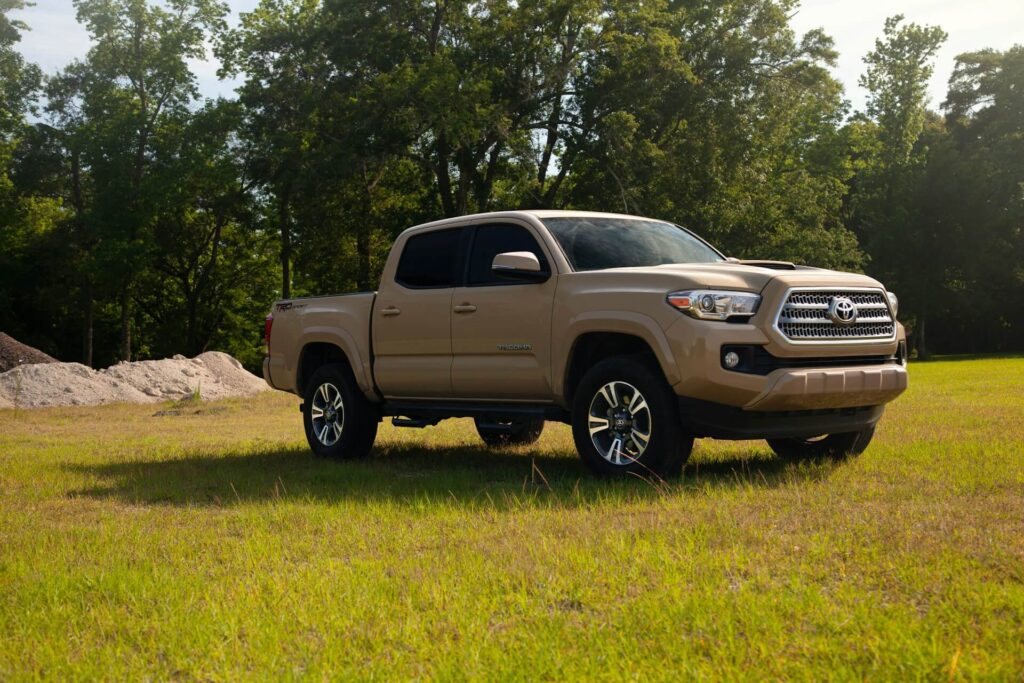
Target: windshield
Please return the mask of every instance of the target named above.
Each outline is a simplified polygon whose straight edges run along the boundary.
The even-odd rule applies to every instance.
[[[722,262],[724,258],[711,247],[689,232],[675,225],[660,221],[626,218],[577,216],[541,219],[555,237],[575,271],[597,270],[611,268],[655,266],[665,264]]]

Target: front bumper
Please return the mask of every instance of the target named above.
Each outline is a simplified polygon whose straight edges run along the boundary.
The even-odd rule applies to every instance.
[[[711,323],[682,316],[666,332],[680,378],[672,387],[677,396],[750,411],[767,412],[825,410],[883,405],[899,396],[907,387],[907,369],[899,362],[894,362],[905,338],[902,327],[898,328],[897,340],[889,342],[819,346],[782,344],[779,340],[766,334],[761,326],[753,323]],[[763,372],[729,370],[723,367],[723,347],[735,348],[743,345],[762,348],[779,363]],[[872,364],[871,359],[890,359]]]
[[[767,377],[769,381],[762,392],[743,406],[747,410],[768,411],[811,410],[882,405],[890,401],[907,389],[907,369],[900,365],[853,367],[826,369],[800,369],[775,371]]]

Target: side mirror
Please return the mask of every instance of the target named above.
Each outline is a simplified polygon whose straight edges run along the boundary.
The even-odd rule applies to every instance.
[[[549,278],[549,273],[543,271],[539,260],[534,253],[526,251],[520,252],[509,252],[497,254],[492,261],[492,272],[505,278],[535,282],[541,282]]]

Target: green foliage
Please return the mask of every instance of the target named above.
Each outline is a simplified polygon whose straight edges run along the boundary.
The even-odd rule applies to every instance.
[[[883,152],[882,162],[884,170],[889,171],[912,162],[912,153],[924,126],[927,83],[933,72],[932,61],[936,52],[948,36],[940,27],[922,26],[912,23],[900,26],[904,19],[903,15],[896,15],[886,20],[882,38],[876,40],[874,49],[864,59],[867,68],[859,83],[870,92],[866,114],[878,123]]]
[[[927,355],[926,324],[933,313],[930,309],[943,285],[943,273],[936,260],[949,244],[924,199],[929,185],[929,146],[943,134],[936,116],[927,114],[925,97],[927,82],[932,72],[932,58],[947,36],[939,27],[923,27],[913,23],[902,25],[903,17],[898,15],[886,20],[883,36],[864,59],[867,69],[860,82],[869,92],[866,116],[850,137],[854,144],[852,154],[859,160],[856,186],[851,198],[851,224],[872,260],[872,270],[902,295],[914,333],[914,344],[922,357]]]
[[[265,222],[242,163],[238,135],[241,117],[238,103],[215,102],[195,109],[198,93],[187,60],[202,58],[210,33],[223,31],[224,4],[207,0],[176,0],[162,4],[135,0],[78,0],[74,5],[94,44],[86,57],[47,80],[47,123],[27,128],[3,168],[11,168],[14,183],[24,220],[5,218],[2,228],[10,249],[5,251],[0,297],[10,304],[0,321],[6,329],[63,357],[104,365],[118,357],[199,353],[214,344],[256,367],[261,353],[259,323],[274,292],[273,246],[265,237]]]
[[[929,175],[920,204],[928,213],[922,223],[925,228],[931,227],[941,248],[937,265],[943,289],[943,327],[931,333],[938,347],[970,350],[1019,348],[1024,342],[1024,331],[1019,321],[1024,319],[1024,124],[1024,47],[1018,46],[1004,52],[987,50],[959,55],[945,105],[947,113],[940,140],[931,146],[928,163]]]
[[[274,298],[374,288],[393,239],[405,227],[441,217],[505,208],[571,208],[641,213],[685,224],[736,257],[774,258],[875,274],[901,296],[903,317],[922,356],[928,352],[928,320],[943,320],[930,336],[940,350],[1024,348],[1024,285],[1021,48],[961,54],[942,117],[928,110],[924,92],[944,31],[891,17],[866,61],[867,110],[850,116],[840,84],[828,73],[836,58],[831,39],[819,29],[798,37],[788,25],[796,0],[687,1],[577,0],[264,0],[229,31],[218,0],[75,0],[76,13],[93,40],[86,57],[45,80],[45,122],[27,125],[41,77],[14,49],[23,26],[6,18],[23,0],[0,0],[0,317],[0,326],[60,357],[102,365],[119,358],[225,349],[255,368],[260,358],[260,321]],[[212,44],[224,74],[241,78],[236,101],[201,102],[189,64]]]
[[[826,73],[835,56],[830,39],[815,31],[798,41],[788,27],[787,4],[749,1],[701,5],[685,12],[669,6],[624,4],[620,12],[609,16],[603,32],[611,48],[598,53],[589,81],[588,120],[593,122],[576,157],[568,205],[647,214],[676,220],[708,236],[732,255],[783,258],[826,266],[857,268],[862,260],[854,239],[837,220],[850,171],[834,130],[843,113],[840,86]]]
[[[26,63],[14,47],[21,38],[21,31],[28,28],[23,22],[11,19],[8,13],[24,8],[27,3],[23,0],[0,0],[0,142],[8,142],[11,135],[17,132],[22,126],[24,112],[33,104],[35,95],[40,83],[41,73],[35,65]]]

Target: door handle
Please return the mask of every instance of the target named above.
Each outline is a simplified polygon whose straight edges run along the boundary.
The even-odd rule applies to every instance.
[[[474,305],[466,303],[462,303],[464,304],[454,306],[453,311],[456,313],[471,313],[476,311],[477,307]]]
[[[400,314],[400,309],[391,305],[390,307],[381,310],[381,314],[384,316],[395,316]]]

